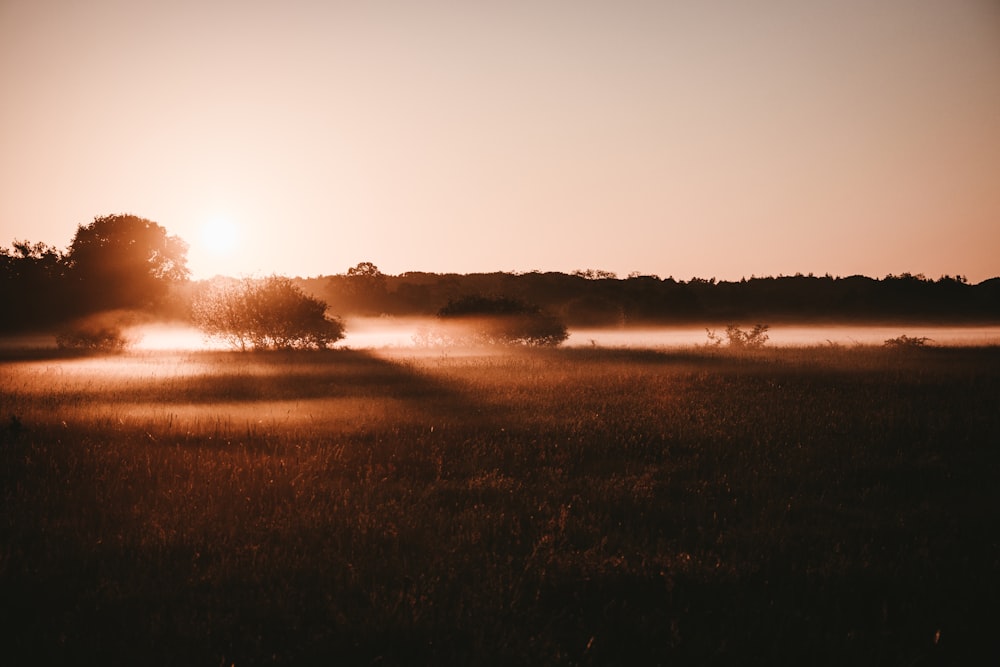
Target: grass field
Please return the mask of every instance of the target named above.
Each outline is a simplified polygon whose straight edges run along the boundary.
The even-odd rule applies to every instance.
[[[1000,348],[823,348],[771,349],[741,354],[702,348],[668,350],[570,349],[498,354],[336,351],[308,353],[147,352],[109,358],[63,358],[46,351],[3,352],[0,377],[0,653],[2,664],[325,665],[1000,664]]]

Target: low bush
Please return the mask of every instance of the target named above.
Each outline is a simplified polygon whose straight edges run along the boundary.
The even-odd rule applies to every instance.
[[[558,346],[568,338],[567,327],[555,317],[543,312],[539,306],[508,297],[468,296],[450,302],[438,312],[439,325],[421,331],[415,338],[417,345],[520,345],[542,347]]]
[[[125,335],[121,327],[113,324],[85,322],[81,322],[70,326],[57,334],[56,339],[57,347],[61,350],[67,350],[98,353],[120,353],[125,351],[134,343],[133,339]]]
[[[884,340],[884,346],[892,348],[909,348],[924,347],[931,339],[927,337],[910,337],[904,334],[898,337]]]
[[[763,347],[769,339],[767,332],[770,327],[765,324],[757,324],[748,332],[731,323],[726,328],[724,336],[729,347],[740,349],[758,349]],[[720,346],[723,342],[723,337],[717,334],[714,330],[706,329],[709,346]]]

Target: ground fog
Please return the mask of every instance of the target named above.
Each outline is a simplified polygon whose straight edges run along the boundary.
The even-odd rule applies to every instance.
[[[812,325],[778,324],[768,329],[769,344],[773,346],[860,345],[880,345],[886,340],[904,335],[915,338],[928,338],[927,344],[943,346],[977,346],[1000,345],[1000,326],[951,326],[908,324],[859,325]],[[636,328],[571,329],[565,347],[667,348],[699,346],[708,343],[706,328],[721,334],[725,331],[725,324],[717,326],[699,326]],[[386,317],[382,318],[353,318],[346,321],[347,335],[335,346],[359,349],[409,348],[421,345],[423,333],[437,323],[432,319]],[[137,348],[151,350],[184,349],[224,349],[224,344],[206,338],[197,329],[176,325],[146,325],[132,330]]]

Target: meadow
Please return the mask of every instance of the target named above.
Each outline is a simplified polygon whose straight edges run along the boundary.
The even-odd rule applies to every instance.
[[[0,351],[0,659],[4,664],[309,665],[997,664],[1000,577],[1000,348],[826,346],[736,351],[700,347],[652,349],[575,348],[510,352],[384,350],[260,353],[146,351],[111,357],[73,357],[46,350]]]

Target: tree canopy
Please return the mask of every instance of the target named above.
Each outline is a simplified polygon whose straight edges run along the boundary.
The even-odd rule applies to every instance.
[[[66,256],[68,274],[76,293],[78,306],[86,312],[115,308],[145,308],[155,304],[164,296],[172,283],[186,280],[189,274],[186,263],[187,244],[180,238],[168,234],[165,228],[150,220],[129,214],[120,214],[95,218],[91,224],[79,226]]]

